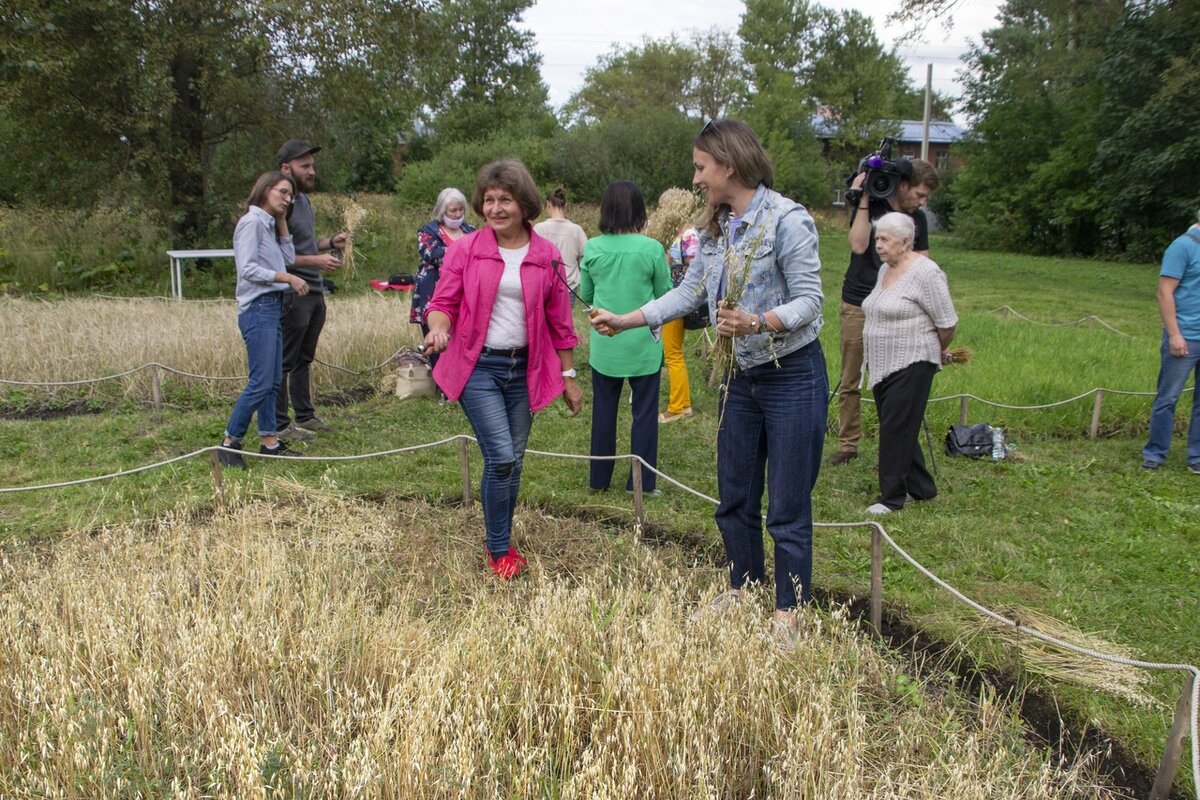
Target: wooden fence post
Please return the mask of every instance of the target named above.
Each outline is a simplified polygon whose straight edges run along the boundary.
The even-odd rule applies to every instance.
[[[1184,747],[1184,743],[1189,734],[1192,698],[1195,675],[1189,671],[1182,693],[1176,707],[1172,725],[1164,749],[1157,775],[1149,796],[1150,800],[1167,800],[1177,773]]]
[[[155,410],[160,410],[163,399],[160,374],[158,364],[150,364],[152,404]]]
[[[870,612],[871,623],[877,634],[882,634],[882,589],[883,579],[882,570],[883,544],[881,531],[877,524],[871,524],[871,589]]]
[[[218,450],[210,450],[209,453],[212,473],[215,486],[216,497],[218,504],[223,506],[225,501],[222,470]]]
[[[968,424],[968,406],[969,400],[968,396],[964,394],[959,396],[959,424],[964,426]]]
[[[631,470],[633,501],[635,519],[636,523],[636,530],[639,535],[644,528],[645,518],[643,500],[642,475],[642,464],[639,458],[634,456],[631,462]]]
[[[472,503],[472,498],[469,463],[469,441],[465,438],[459,438],[460,469],[463,497],[463,504],[468,505]]]
[[[1098,438],[1103,396],[1103,389],[1098,387],[1095,391],[1095,395],[1092,419],[1089,434],[1090,438]]]

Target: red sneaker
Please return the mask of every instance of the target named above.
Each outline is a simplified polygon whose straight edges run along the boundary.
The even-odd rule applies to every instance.
[[[522,567],[527,566],[527,559],[518,551],[511,546],[508,551],[508,556],[518,561]]]
[[[512,580],[520,574],[523,564],[523,559],[519,559],[510,554],[506,554],[498,558],[494,558],[489,552],[488,557],[489,564],[494,574],[498,577],[504,580]]]

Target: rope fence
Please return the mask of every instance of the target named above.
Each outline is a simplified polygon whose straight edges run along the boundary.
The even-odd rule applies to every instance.
[[[1012,405],[986,399],[967,393],[930,398],[927,402],[931,404],[941,402],[957,400],[959,404],[959,424],[967,425],[969,420],[969,402],[973,400],[987,406],[1006,410],[1025,411],[1043,410],[1068,405],[1093,396],[1093,411],[1088,433],[1089,438],[1099,438],[1103,409],[1103,399],[1105,394],[1118,396],[1141,397],[1155,397],[1155,392],[1119,390],[1102,387],[1096,387],[1092,389],[1064,400],[1035,405]],[[874,398],[863,395],[861,401],[874,404]],[[1184,388],[1183,393],[1195,392],[1194,385]]]
[[[928,400],[929,404],[954,401],[959,401],[959,424],[967,425],[969,418],[969,405],[971,401],[993,408],[1016,411],[1037,411],[1070,405],[1089,397],[1093,397],[1093,414],[1088,434],[1090,438],[1098,438],[1103,410],[1103,399],[1105,395],[1133,397],[1154,397],[1156,392],[1123,390],[1101,387],[1095,387],[1072,397],[1040,404],[1026,405],[1011,404],[985,398],[969,393],[933,397]],[[104,376],[67,381],[22,380],[0,379],[0,386],[59,388],[87,386],[131,376],[149,370],[151,377],[151,402],[156,409],[163,403],[162,373],[198,380],[221,382],[244,382],[248,377],[199,374],[155,362],[150,362],[122,372]],[[355,376],[362,376],[381,371],[405,353],[404,348],[375,365],[359,371],[316,359],[315,363],[330,369]],[[865,394],[860,400],[873,404],[874,398]],[[1195,386],[1188,386],[1182,392],[1195,392]]]
[[[1175,671],[1185,673],[1184,685],[1177,704],[1151,793],[1150,800],[1166,800],[1178,772],[1185,741],[1190,735],[1193,785],[1200,786],[1200,668],[1186,663],[1151,662],[1105,653],[1077,645],[1007,618],[972,599],[927,568],[899,545],[878,521],[813,523],[818,528],[867,528],[871,531],[870,621],[877,634],[882,632],[883,564],[884,543],[915,570],[953,598],[984,617],[1049,645],[1093,659],[1151,671]],[[464,503],[471,503],[470,444],[476,442],[475,437],[459,434],[432,442],[368,453],[339,456],[283,456],[236,450],[242,457],[315,462],[347,462],[383,457],[439,447],[453,443],[458,445]],[[169,466],[208,453],[218,502],[224,504],[224,481],[218,453],[227,448],[210,446],[186,454],[152,464],[99,476],[55,483],[16,487],[0,487],[0,494],[57,489],[119,478]],[[659,478],[712,505],[718,505],[717,500],[685,485],[633,454],[599,457],[527,449],[527,454],[573,460],[630,460],[633,489],[632,498],[636,533],[644,529],[643,470],[650,470]]]
[[[1035,325],[1054,328],[1071,327],[1091,322],[1095,322],[1107,329],[1123,337],[1132,338],[1132,335],[1122,331],[1093,314],[1073,322],[1063,323],[1047,323],[1034,320],[1018,312],[1007,305],[1003,305],[988,312],[990,314],[1000,313],[1006,317],[1013,316]]]
[[[150,371],[152,401],[156,407],[162,402],[161,372],[198,380],[221,382],[246,382],[247,375],[229,376],[198,374],[156,362],[147,363],[118,373],[98,377],[64,381],[24,380],[0,379],[0,385],[25,387],[58,388],[86,386],[123,378],[145,371]],[[314,358],[314,362],[328,368],[345,373],[360,376],[380,371],[404,353],[402,349],[374,366],[361,370],[355,370]]]

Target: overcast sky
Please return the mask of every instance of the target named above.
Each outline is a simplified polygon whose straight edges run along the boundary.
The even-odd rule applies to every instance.
[[[674,32],[684,39],[692,29],[724,28],[735,35],[746,4],[733,0],[539,0],[525,15],[525,26],[536,35],[538,47],[543,57],[542,74],[548,85],[550,103],[558,108],[581,86],[584,72],[614,44],[624,47],[638,44],[644,37],[663,38]],[[914,83],[923,87],[928,63],[933,65],[933,86],[936,91],[958,97],[962,90],[954,75],[962,65],[960,56],[966,52],[968,39],[978,41],[980,32],[994,26],[999,0],[960,0],[956,7],[954,27],[948,31],[936,22],[922,36],[901,48],[899,54],[908,63]],[[878,36],[886,45],[902,31],[886,28],[885,16],[896,4],[867,0],[820,0],[821,5],[838,9],[855,9],[874,18]],[[955,114],[956,121],[962,122],[961,114]]]

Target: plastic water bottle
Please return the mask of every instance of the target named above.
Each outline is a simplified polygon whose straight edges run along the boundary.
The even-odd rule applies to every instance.
[[[1006,455],[1006,450],[1004,442],[1004,434],[1002,429],[998,427],[992,427],[992,447],[991,456],[993,461],[1003,460]]]

